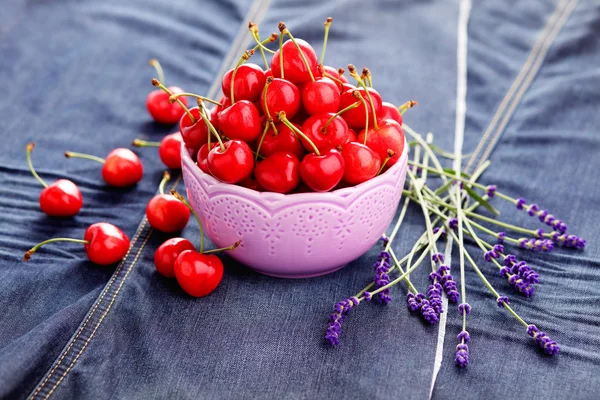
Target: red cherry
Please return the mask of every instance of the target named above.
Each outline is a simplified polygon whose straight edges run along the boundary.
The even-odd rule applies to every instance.
[[[381,166],[381,160],[379,156],[376,152],[365,145],[355,142],[349,142],[343,146],[342,150],[345,166],[343,178],[344,181],[349,184],[354,185],[364,182],[376,176]]]
[[[293,190],[300,182],[300,171],[299,173],[300,162],[295,155],[285,152],[278,152],[266,158],[257,164],[255,171],[256,179],[260,185],[268,191],[280,193],[287,193]]]
[[[391,103],[387,102],[382,102],[382,107],[378,114],[378,120],[391,119],[395,120],[398,124],[402,125],[403,121],[402,115],[396,106]]]
[[[282,45],[283,53],[283,66],[285,79],[298,84],[310,81],[311,78],[296,46],[290,39]],[[304,54],[313,76],[317,76],[318,72],[318,62],[316,54],[313,48],[305,41],[301,39],[295,39],[300,48]],[[280,50],[277,50],[273,56],[271,64],[271,69],[275,78],[281,78],[280,59]],[[291,118],[290,114],[287,115]]]
[[[183,140],[188,148],[193,149],[194,152],[197,152],[203,144],[207,142],[208,138],[208,128],[201,116],[198,107],[194,107],[189,110],[196,122],[192,122],[187,113],[182,116],[179,125],[179,129],[182,136]],[[209,121],[211,118],[211,113],[207,110],[209,117]]]
[[[184,250],[177,258],[174,264],[175,277],[183,290],[188,294],[194,297],[202,297],[208,295],[218,286],[222,279],[224,270],[221,260],[216,255],[205,255],[192,250]]]
[[[164,165],[172,169],[181,169],[181,146],[183,142],[182,135],[178,132],[176,132],[171,134],[167,135],[161,140],[159,148],[159,156]]]
[[[261,192],[265,190],[264,189],[255,179],[250,176],[250,177],[247,178],[238,183],[240,186],[253,190]]]
[[[220,105],[217,105],[214,109],[213,114],[218,114],[219,113],[230,106],[231,106],[231,102],[230,98],[224,95],[221,98],[219,101]]]
[[[265,79],[267,79],[269,77],[275,78],[274,77],[271,69],[270,68],[265,71]]]
[[[292,130],[282,123],[275,124],[278,133],[276,134],[270,129],[264,137],[260,150],[260,154],[264,157],[268,157],[277,152],[284,151],[295,155],[299,160],[303,157],[305,153],[304,147],[301,141]],[[298,128],[301,126],[294,125]]]
[[[148,203],[146,209],[146,214],[148,221],[153,228],[166,233],[180,232],[187,224],[190,216],[190,212],[187,206],[170,194],[157,194]]]
[[[274,115],[282,111],[286,113],[287,117],[291,119],[298,111],[300,107],[301,97],[300,92],[297,86],[287,80],[274,78],[267,88],[266,101],[270,115]],[[268,114],[263,100],[261,102],[261,106],[266,114]]]
[[[388,155],[387,150],[390,149],[396,154],[387,162],[386,167],[389,167],[396,163],[402,154],[405,140],[403,129],[396,121],[390,119],[378,121],[379,127],[378,131],[371,128],[369,128],[367,139],[367,146],[376,152],[379,156],[382,162],[386,159]],[[364,140],[364,129],[358,134],[358,141],[362,143]]]
[[[198,152],[197,157],[197,164],[202,171],[208,174],[210,174],[208,167],[208,158],[209,148],[208,143],[204,143]],[[218,143],[211,142],[211,149],[218,145]]]
[[[125,148],[117,148],[109,153],[105,160],[102,170],[102,177],[108,185],[118,187],[125,187],[135,184],[141,180],[143,176],[143,166],[137,155],[130,150]]]
[[[305,156],[301,162],[300,167],[300,174],[304,183],[313,190],[319,192],[329,191],[337,185],[343,177],[344,171],[344,159],[340,152],[334,149],[328,151],[319,155],[312,153]]]
[[[64,179],[59,179],[42,190],[40,194],[39,201],[40,207],[44,213],[50,216],[63,217],[73,216],[77,214],[83,205],[83,201],[81,193],[77,186],[72,181]]]
[[[348,126],[344,119],[332,113],[325,113],[323,114],[317,114],[310,117],[303,123],[302,130],[306,135],[315,145],[321,151],[326,151],[330,149],[346,143],[348,136]],[[302,143],[308,151],[313,151],[312,147],[306,140],[302,139]],[[330,119],[331,121],[325,128],[325,126]]]
[[[234,98],[236,102],[240,100],[248,100],[252,102],[256,101],[260,96],[266,80],[265,73],[258,65],[252,63],[248,63],[240,66],[236,71],[234,89]],[[232,76],[234,70],[230,69],[223,77],[222,85],[222,89],[225,96],[230,96]]]
[[[218,179],[224,182],[233,184],[241,181],[251,175],[254,167],[253,153],[247,143],[239,140],[229,140],[223,144],[223,148],[217,146],[210,151],[207,159],[209,171]]]
[[[189,240],[179,237],[166,240],[163,244],[159,246],[154,255],[154,263],[157,270],[160,274],[166,277],[171,278],[175,277],[174,265],[177,258],[182,252],[188,250],[192,251],[196,249]]]
[[[340,75],[338,70],[330,66],[324,66],[323,68],[326,73],[341,81],[343,82],[341,83],[347,83],[349,82],[347,78],[343,75]]]
[[[154,90],[148,94],[146,101],[146,106],[150,114],[155,121],[164,124],[173,124],[177,123],[185,111],[177,102],[170,104],[169,99],[170,95],[161,90]],[[169,87],[168,89],[174,94],[183,93],[182,89],[178,87]],[[180,98],[183,104],[187,106],[187,98]]]
[[[218,121],[219,127],[224,135],[232,139],[239,139],[247,142],[252,141],[259,137],[262,131],[260,120],[260,116],[254,104],[246,100],[241,100],[222,111],[218,114]]]
[[[343,114],[343,117],[351,128],[360,128],[365,126],[366,111],[364,107],[358,107],[348,111]],[[357,98],[353,96],[353,91],[347,91],[341,94],[340,108],[342,109],[356,102]],[[381,108],[382,102],[381,97],[377,91],[369,87],[368,90],[374,103],[376,113],[378,113]],[[357,90],[366,102],[369,110],[369,126],[373,126],[374,119],[370,102],[368,96],[363,88],[358,88]]]
[[[320,113],[334,113],[339,110],[340,102],[340,91],[335,82],[328,78],[322,77],[317,79],[313,82],[308,82],[303,85],[301,90],[302,94],[302,104],[307,112],[312,115]]]
[[[352,91],[357,90],[356,86],[353,85],[349,83],[344,83],[343,86],[343,92],[354,92]]]
[[[72,216],[78,213],[83,204],[83,201],[81,193],[77,186],[70,180],[60,179],[49,185],[38,175],[33,167],[31,160],[31,153],[34,147],[34,143],[28,143],[26,147],[26,157],[29,168],[32,174],[44,187],[39,197],[39,204],[43,212],[50,216],[63,217]]]
[[[347,142],[345,143],[353,142],[357,142],[357,135],[355,131],[353,129],[349,128],[348,131],[348,135]]]

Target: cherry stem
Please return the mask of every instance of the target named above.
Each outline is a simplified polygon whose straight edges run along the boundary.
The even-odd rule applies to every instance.
[[[90,242],[86,240],[81,239],[67,238],[53,238],[39,243],[26,252],[24,255],[23,261],[28,261],[35,252],[41,247],[47,244],[62,241],[77,243],[85,244],[89,244]]]
[[[162,90],[171,96],[174,94],[157,79],[153,77],[152,81],[152,85]],[[196,120],[193,116],[188,108],[177,98],[176,99],[177,103],[182,107],[187,114],[193,124],[195,124]]]
[[[164,195],[164,188],[166,184],[170,179],[171,177],[169,172],[168,171],[164,171],[163,177],[159,185],[159,193]]]
[[[366,85],[364,83],[360,77],[356,72],[356,71],[355,67],[351,64],[349,64],[348,67],[350,74],[353,78],[357,80],[358,84],[364,89],[370,102],[374,118],[373,124],[374,123],[375,130],[379,129],[377,122],[377,120],[374,103]]]
[[[369,69],[365,67],[363,69],[361,78],[363,78],[363,76],[371,88],[373,87],[371,74]]]
[[[410,100],[398,107],[398,109],[402,115],[409,109],[418,105],[418,102],[413,100]]]
[[[240,240],[238,241],[237,241],[233,244],[227,247],[220,248],[216,249],[208,250],[201,253],[203,254],[208,254],[220,252],[233,250],[237,248],[241,244],[241,240]]]
[[[365,109],[366,116],[365,117],[365,131],[364,136],[363,145],[366,145],[367,141],[368,127],[369,117],[368,112],[369,114],[369,108],[365,100],[357,90],[356,90],[354,91],[353,92],[353,96],[359,99],[359,100],[363,105]]]
[[[260,51],[263,62],[265,66],[265,68],[268,68],[268,62],[265,55],[265,51],[263,47],[261,42],[259,33],[257,28],[256,32],[251,32],[252,35],[257,44],[255,47],[256,48]]]
[[[261,42],[258,30],[258,25],[250,22],[249,27],[251,34],[253,38],[257,44],[254,48],[254,50],[259,49],[263,55],[263,60],[265,61],[265,65],[268,66],[268,62],[264,56],[264,51],[274,54],[276,52],[264,46],[265,45],[276,40],[277,40],[277,34],[273,34],[268,38],[262,41]]]
[[[231,103],[234,104],[235,102],[234,95],[234,91],[235,77],[240,66],[246,62],[254,54],[254,50],[252,49],[244,52],[244,53],[236,65],[232,73],[231,78],[230,91],[230,95]]]
[[[279,55],[280,71],[281,79],[284,79],[284,73],[283,54],[283,34],[282,32],[279,36]]]
[[[200,248],[199,252],[202,253],[204,252],[204,246],[205,238],[204,231],[202,225],[202,224],[198,215],[187,200],[180,194],[175,190],[174,189],[169,192],[173,195],[173,196],[183,203],[190,211],[194,216],[199,226],[200,232]]]
[[[396,154],[393,150],[389,149],[387,151],[388,155],[384,160],[377,174],[376,174],[377,176],[381,174],[387,164],[391,158],[395,156]]]
[[[318,69],[322,76],[326,77],[334,81],[339,84],[342,89],[343,89],[343,83],[340,79],[335,77],[328,73],[324,70],[323,64],[319,64],[318,67]]]
[[[308,70],[310,77],[313,82],[315,81],[314,77],[304,53],[297,42],[296,41],[294,37],[291,33],[283,23],[280,23],[280,30],[282,34],[287,34],[292,41],[296,47],[307,70]]]
[[[268,128],[270,125],[270,123],[268,121],[265,125],[263,132],[258,144],[255,155],[255,164],[256,164],[258,159],[263,142],[268,130]]]
[[[267,92],[269,87],[273,81],[273,77],[268,77],[265,84],[263,91],[263,103],[266,115],[267,115],[268,121],[267,123],[271,125],[274,131],[274,132],[275,137],[279,133],[273,121],[272,116],[269,109],[267,101]]]
[[[156,71],[158,76],[158,80],[162,82],[165,82],[165,77],[164,72],[158,60],[156,59],[151,59],[150,61],[149,59],[149,63]]]
[[[26,149],[26,155],[27,163],[32,174],[38,182],[40,182],[44,187],[48,187],[48,185],[37,173],[34,168],[32,164],[31,157],[31,153],[35,145],[33,142],[27,144]]]
[[[64,153],[65,157],[70,158],[78,158],[92,160],[103,164],[105,163],[105,159],[95,156],[87,154],[68,151]]]
[[[203,100],[201,99],[197,99],[197,103],[199,107],[199,113],[204,122],[207,126],[210,131],[208,136],[209,140],[210,141],[210,133],[211,133],[216,136],[217,140],[218,140],[221,151],[223,152],[226,150],[224,145],[218,133],[210,121],[205,114],[205,110]],[[209,151],[211,150],[210,146],[210,142],[209,143]]]
[[[328,37],[330,26],[332,22],[332,17],[328,17],[326,20],[324,24],[324,37],[322,50],[320,59],[319,64],[323,64],[326,51],[327,41],[328,41]]]
[[[184,96],[188,97],[192,97],[206,101],[210,103],[218,106],[222,104],[217,101],[197,94],[191,93],[189,93],[185,92],[187,93],[182,93],[172,94],[169,98],[169,103],[173,103],[173,102],[177,101],[178,98]]]
[[[362,102],[358,101],[354,103],[343,109],[339,111],[328,119],[328,120],[321,129],[322,132],[326,132],[327,128],[335,118],[348,111],[355,108],[359,107],[361,103]]]
[[[319,157],[321,155],[318,149],[312,140],[305,134],[299,129],[294,126],[286,117],[286,113],[283,111],[276,113],[277,118],[290,129],[299,135],[310,144],[310,145],[313,149],[315,154]]]
[[[132,141],[132,145],[136,147],[159,147],[161,144],[161,142],[155,141],[146,141],[142,139],[137,138]]]

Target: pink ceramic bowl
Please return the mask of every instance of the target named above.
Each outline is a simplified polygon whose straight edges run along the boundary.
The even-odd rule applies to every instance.
[[[382,175],[356,186],[323,193],[282,194],[267,192],[259,192],[235,185],[223,183],[203,172],[195,164],[187,150],[182,147],[182,171],[190,203],[199,215],[207,236],[219,247],[228,246],[238,240],[243,241],[239,248],[227,253],[234,259],[263,274],[287,278],[301,278],[318,276],[333,272],[367,252],[387,229],[393,218],[397,209],[405,179],[407,164],[407,154],[406,149],[399,161]]]

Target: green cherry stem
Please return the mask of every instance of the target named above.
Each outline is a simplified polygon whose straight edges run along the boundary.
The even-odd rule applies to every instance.
[[[254,54],[254,50],[246,50],[236,65],[233,71],[231,76],[230,93],[230,97],[232,105],[235,103],[234,94],[235,77],[240,66],[246,62]]]
[[[323,126],[321,129],[322,132],[326,132],[327,128],[332,122],[335,118],[352,109],[356,108],[360,106],[360,101],[358,101],[354,103],[343,109],[339,111],[328,119],[328,120]]]
[[[337,83],[338,85],[342,86],[343,84],[343,82],[339,79],[339,75],[338,77],[335,77],[325,71],[324,68],[323,64],[319,64],[318,66],[318,70],[321,75],[330,79]]]
[[[169,192],[186,206],[187,206],[190,211],[194,216],[198,224],[200,231],[200,248],[199,252],[204,254],[204,247],[205,237],[204,232],[201,221],[197,213],[196,212],[187,200],[180,194],[175,190],[174,189]]]
[[[271,125],[273,129],[275,137],[277,134],[278,136],[278,131],[273,121],[273,119],[268,106],[267,99],[267,92],[269,87],[272,83],[273,81],[273,77],[269,76],[266,80],[266,82],[263,90],[262,99],[264,108],[268,119],[267,121],[267,125]]]
[[[209,254],[216,253],[220,252],[233,250],[237,248],[241,244],[241,240],[238,240],[233,244],[229,246],[221,248],[213,249],[202,252],[202,254]]]
[[[362,72],[362,76],[371,88],[373,87],[372,80],[372,76],[369,69],[365,67],[364,67]]]
[[[263,142],[268,130],[270,124],[268,121],[265,125],[264,129],[258,144],[257,147],[255,155],[255,164],[257,163],[258,159]]]
[[[152,80],[152,85],[162,90],[171,96],[173,96],[173,93],[161,83],[158,79],[154,78]],[[191,113],[187,107],[177,98],[175,99],[178,103],[184,110],[187,114],[193,124],[195,124],[196,120]]]
[[[398,107],[398,109],[402,115],[409,109],[418,105],[418,102],[413,100],[410,100]]]
[[[286,117],[285,111],[281,111],[276,114],[277,118],[289,128],[300,136],[309,143],[313,150],[316,155],[319,156],[321,155],[318,149],[312,140],[305,135],[302,131],[294,126]]]
[[[31,257],[38,249],[47,244],[57,242],[63,241],[84,244],[89,244],[90,242],[86,240],[81,239],[67,238],[52,238],[54,239],[49,239],[39,243],[26,252],[23,259],[24,261],[28,261]]]
[[[170,179],[171,177],[169,172],[168,171],[164,171],[163,177],[159,185],[159,193],[164,195],[164,188],[166,184]]]
[[[165,77],[164,72],[158,60],[153,58],[154,59],[149,60],[149,64],[156,70],[158,76],[158,80],[162,82],[165,82]]]
[[[380,168],[376,176],[380,175],[383,171],[385,167],[392,157],[393,158],[396,154],[393,150],[389,149],[387,151],[387,156],[382,163]]]
[[[200,111],[199,113],[204,122],[212,134],[217,138],[221,150],[223,153],[226,149],[218,133],[206,115],[206,112],[203,101],[202,99],[197,99],[197,103]],[[211,150],[210,145],[210,133],[208,136],[208,140],[209,151]]]
[[[304,53],[297,42],[296,41],[294,37],[283,22],[279,22],[279,29],[282,37],[286,33],[292,41],[296,47],[306,68],[308,71],[312,82],[316,81],[315,80],[309,64]]]
[[[324,25],[324,37],[322,50],[321,55],[319,62],[321,64],[323,64],[327,45],[329,32],[332,21],[332,17],[328,17],[325,22]]]
[[[136,147],[159,147],[161,143],[162,142],[154,141],[148,141],[141,139],[137,138],[132,141],[132,145]]]
[[[360,94],[361,93],[356,90],[352,93],[355,98],[357,98],[362,103],[365,109],[365,125],[364,134],[363,145],[366,145],[367,141],[368,128],[369,124],[369,108],[366,101],[365,100]]]
[[[105,159],[95,156],[87,154],[67,151],[63,155],[67,158],[77,158],[86,159],[98,162],[103,164],[105,163]]]
[[[27,144],[26,149],[26,158],[28,166],[32,174],[37,181],[41,183],[43,187],[48,187],[48,185],[37,173],[34,168],[32,164],[31,157],[31,153],[33,149],[35,146],[33,142]]]
[[[256,48],[257,47],[261,54],[265,67],[266,68],[268,68],[268,66],[265,54],[263,47],[261,47],[262,43],[260,39],[260,33],[259,35],[258,25],[251,22],[249,22],[249,28],[251,35],[256,42],[257,43],[255,47]]]
[[[184,93],[180,93],[174,94],[169,97],[169,103],[174,103],[172,102],[178,101],[179,97],[185,96],[186,97],[191,97],[205,101],[215,105],[218,106],[222,105],[221,103],[212,99],[194,93],[190,93],[186,92]]]
[[[283,36],[282,32],[279,36],[279,55],[280,73],[281,79],[285,79],[284,77],[284,73],[283,54]]]
[[[379,129],[378,127],[375,109],[374,103],[369,91],[367,87],[361,78],[356,72],[356,68],[351,64],[349,64],[348,67],[350,74],[365,91],[369,100],[372,110],[374,119],[373,123],[376,131]]]

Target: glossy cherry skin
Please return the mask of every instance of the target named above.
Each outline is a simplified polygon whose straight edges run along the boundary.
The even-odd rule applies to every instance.
[[[396,163],[402,154],[405,140],[403,129],[396,121],[390,119],[378,121],[379,128],[376,132],[373,128],[370,128],[367,136],[367,145],[379,155],[382,163],[388,155],[386,150],[390,149],[396,153],[386,164],[386,168],[388,168]],[[358,141],[362,143],[364,139],[364,129],[358,134]]]
[[[155,90],[148,94],[146,101],[146,106],[150,114],[155,121],[164,124],[173,124],[177,123],[185,111],[177,102],[170,104],[169,99],[170,95],[161,90]],[[169,87],[168,89],[174,94],[183,93],[182,89],[178,87]],[[187,106],[187,98],[181,97],[180,99],[183,104]]]
[[[59,179],[42,190],[39,197],[39,201],[40,207],[45,214],[56,217],[67,217],[76,215],[82,207],[83,203],[82,195],[79,189],[72,181],[64,179]]]
[[[365,124],[366,112],[364,107],[361,103],[361,106],[349,110],[341,115],[343,117],[351,128],[364,128]],[[360,100],[353,96],[353,91],[347,91],[341,94],[340,109],[347,107]],[[382,99],[378,92],[371,88],[367,88],[374,103],[376,113],[378,113],[382,105]],[[357,90],[365,100],[369,110],[369,126],[373,126],[374,119],[370,102],[368,96],[363,88],[358,88]]]
[[[353,129],[349,128],[348,130],[348,134],[347,141],[346,143],[353,142],[357,142],[357,134]]]
[[[265,189],[257,182],[258,181],[251,176],[247,178],[238,183],[239,186],[242,186],[249,189],[261,192]]]
[[[159,148],[159,156],[164,165],[172,169],[181,169],[181,146],[183,142],[182,135],[178,132],[176,132],[165,136],[161,141]]]
[[[356,86],[349,83],[343,83],[343,92],[351,92],[357,89]]]
[[[277,123],[276,127],[278,134],[277,134],[271,129],[268,130],[262,143],[260,151],[260,155],[264,157],[268,157],[273,154],[282,151],[290,153],[294,155],[300,160],[305,154],[305,149],[301,141],[292,130],[282,123]],[[298,128],[300,129],[300,126],[293,124]]]
[[[349,82],[345,75],[340,75],[338,69],[336,69],[330,66],[324,66],[323,68],[327,74],[328,74],[342,81],[342,83],[347,83]]]
[[[223,264],[217,256],[202,254],[192,250],[184,250],[177,258],[174,264],[175,277],[183,290],[188,294],[194,297],[202,297],[208,295],[218,286],[222,279],[224,270]]]
[[[311,78],[296,46],[290,39],[282,45],[283,53],[283,66],[285,79],[297,84],[299,84],[310,81]],[[317,56],[313,48],[305,41],[301,39],[296,39],[296,41],[303,52],[306,58],[314,77],[318,77],[318,61]],[[278,49],[273,56],[271,64],[271,70],[274,77],[281,78],[281,73],[279,56],[280,52]]]
[[[226,108],[229,108],[227,107],[231,106],[231,101],[229,97],[225,95],[221,97],[221,98],[219,101],[220,105],[215,106],[214,111],[217,115]]]
[[[344,159],[340,152],[334,149],[327,151],[318,156],[313,153],[306,155],[301,162],[300,167],[300,174],[303,182],[314,191],[319,192],[329,191],[337,185],[342,179],[344,172]]]
[[[259,137],[262,132],[260,117],[259,113],[255,105],[249,101],[245,100],[241,100],[221,111],[218,115],[218,119],[219,127],[223,134],[229,138],[242,140],[248,142],[252,141]]]
[[[224,143],[224,151],[222,151],[220,146],[216,146],[209,152],[207,160],[209,170],[212,175],[221,181],[232,184],[239,182],[251,175],[254,167],[254,161],[252,152],[247,143],[239,140],[230,140]]]
[[[85,232],[84,239],[90,243],[84,245],[89,260],[96,264],[103,265],[108,265],[116,263],[124,258],[130,246],[130,241],[123,231],[112,224],[102,222],[90,225]]]
[[[345,166],[343,178],[343,181],[351,185],[356,185],[371,179],[376,176],[381,166],[381,160],[379,156],[376,152],[365,145],[355,142],[349,142],[343,146],[342,150]]]
[[[143,176],[143,167],[141,162],[137,155],[130,150],[125,148],[117,148],[109,153],[105,160],[102,170],[102,177],[108,185],[118,187],[125,187],[135,184],[141,180]]]
[[[334,81],[328,78],[321,77],[316,79],[314,82],[310,81],[304,84],[301,89],[302,99],[302,103],[306,111],[311,115],[322,113],[335,113],[339,110],[340,102],[340,90]]]
[[[267,191],[281,193],[288,193],[297,187],[300,182],[300,161],[295,155],[285,152],[278,152],[266,158],[257,164],[255,171],[255,177],[259,184]]]
[[[234,95],[235,101],[244,100],[248,100],[252,102],[256,101],[261,95],[266,79],[265,72],[257,65],[252,63],[248,63],[240,66],[237,71],[235,76]],[[230,96],[232,76],[234,70],[230,69],[223,77],[222,85],[222,89],[225,96]]]
[[[167,239],[163,244],[159,246],[154,255],[154,263],[157,270],[160,274],[166,277],[171,278],[175,277],[174,265],[177,258],[183,251],[190,250],[192,251],[196,249],[189,240],[179,237]]]
[[[302,127],[302,130],[305,134],[315,145],[320,151],[326,151],[330,149],[346,143],[348,138],[348,126],[343,118],[336,116],[323,132],[323,128],[327,122],[335,114],[331,113],[326,113],[324,114],[317,114],[310,117],[305,121]],[[309,151],[313,151],[312,147],[306,140],[302,139],[302,142],[305,148]]]
[[[396,106],[391,103],[387,102],[382,102],[382,107],[378,114],[378,118],[382,120],[388,119],[392,119],[396,121],[400,125],[402,125],[403,121],[402,115]]]
[[[195,152],[197,152],[203,144],[207,142],[209,133],[208,128],[204,121],[200,115],[198,107],[190,108],[190,112],[193,116],[195,120],[193,124],[187,113],[182,116],[179,123],[179,129],[187,148],[191,149]],[[211,113],[207,110],[209,116],[209,120],[211,120]]]
[[[286,80],[275,78],[267,90],[266,101],[271,116],[275,119],[275,114],[278,112],[284,111],[288,119],[292,119],[296,114],[300,108],[301,100],[301,95],[297,86]],[[263,112],[266,114],[265,104],[263,99],[261,99],[261,107],[263,108]]]
[[[148,221],[153,228],[162,232],[168,233],[179,232],[187,225],[190,215],[190,211],[187,206],[170,194],[157,194],[148,203],[146,209],[146,214]]]
[[[208,143],[204,143],[198,152],[196,161],[199,168],[204,172],[208,174],[210,174],[210,172],[208,168],[208,156],[209,150]],[[211,148],[214,148],[218,143],[211,142]]]

